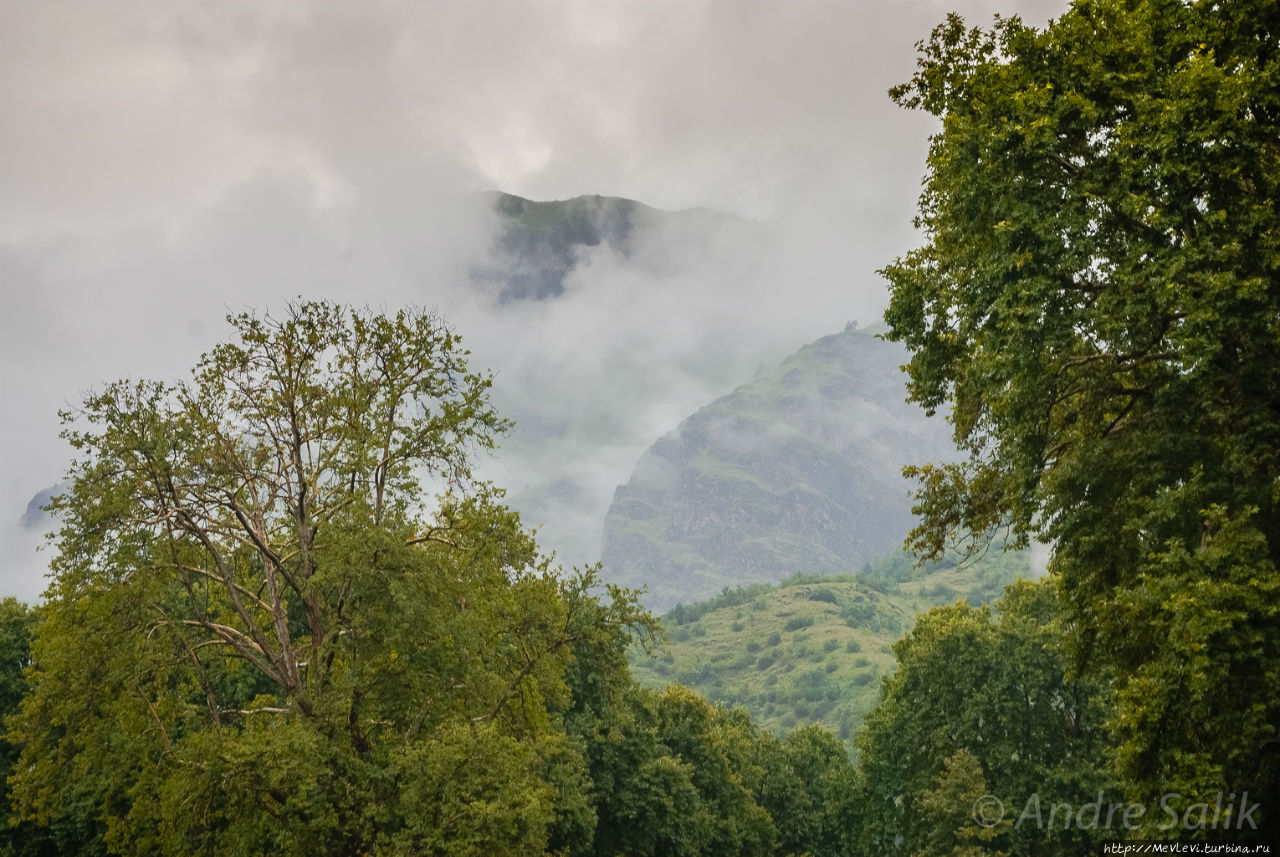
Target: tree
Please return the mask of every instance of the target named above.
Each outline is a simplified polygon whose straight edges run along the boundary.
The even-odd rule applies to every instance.
[[[564,735],[562,720],[572,701],[565,674],[582,639],[612,638],[648,621],[626,592],[604,605],[589,595],[595,572],[558,576],[496,492],[469,479],[469,455],[506,427],[487,402],[488,378],[468,371],[457,337],[430,313],[407,309],[389,317],[323,303],[297,303],[282,319],[245,313],[228,319],[237,337],[202,356],[189,382],[113,382],[68,415],[66,436],[78,452],[69,489],[51,504],[61,523],[52,581],[33,642],[29,693],[8,725],[22,751],[13,796],[27,819],[50,824],[86,808],[116,853],[523,854],[540,853],[554,831],[583,830],[587,764]],[[432,476],[449,490],[433,505],[423,485]]]
[[[41,828],[30,822],[11,817],[8,780],[14,772],[19,749],[0,731],[0,785],[4,785],[3,812],[0,822],[0,854],[4,857],[44,857],[48,855],[95,855],[101,853],[97,830],[87,813],[70,812],[56,829]],[[38,613],[10,596],[0,601],[0,719],[15,713],[28,688],[24,673],[30,664],[31,631]]]
[[[580,723],[595,794],[595,803],[599,821],[592,849],[580,853],[609,857],[613,855],[765,855],[775,853],[776,835],[774,820],[754,796],[759,780],[767,773],[758,766],[758,733],[744,712],[712,705],[683,686],[673,685],[662,693],[632,685],[594,718]]]
[[[976,824],[974,817],[975,807],[983,807],[982,802],[991,792],[977,757],[969,751],[962,749],[946,759],[935,779],[933,788],[922,793],[918,798],[920,813],[927,836],[925,846],[914,853],[912,857],[997,857],[1003,853],[986,846],[999,837],[1006,835],[1015,822],[1008,818],[992,819],[993,823]]]
[[[842,742],[820,726],[811,725],[796,729],[780,740],[767,732],[759,736],[755,757],[760,774],[753,786],[759,803],[768,811],[778,832],[779,854],[826,857],[848,853],[842,836],[845,832],[838,819],[841,794],[851,788],[854,769]]]
[[[917,75],[891,93],[900,104],[939,116],[917,221],[926,243],[889,266],[891,336],[910,346],[910,395],[932,411],[949,404],[957,443],[968,457],[957,465],[919,467],[917,550],[935,555],[960,534],[982,539],[1003,526],[1054,545],[1051,569],[1061,580],[1078,667],[1115,670],[1117,765],[1135,799],[1149,802],[1170,791],[1197,801],[1246,790],[1268,807],[1280,800],[1280,365],[1280,203],[1280,5],[1262,0],[1082,0],[1041,32],[1000,17],[989,31],[968,28],[953,15],[922,46]]]
[[[1066,803],[1078,807],[1095,801],[1110,785],[1097,768],[1106,751],[1105,706],[1098,682],[1069,678],[1059,646],[1061,618],[1054,583],[1019,581],[996,603],[997,619],[988,607],[971,607],[963,602],[933,609],[918,617],[914,629],[894,646],[899,669],[886,680],[880,704],[869,714],[858,738],[859,776],[850,826],[860,831],[858,846],[867,854],[995,853],[1078,854],[1089,850],[1096,838],[1120,838],[1125,830],[1069,830],[1029,824],[1013,830],[1012,825],[1033,795],[1046,804]],[[1003,802],[1006,815],[992,814],[990,828],[974,822],[975,800],[989,794]]]

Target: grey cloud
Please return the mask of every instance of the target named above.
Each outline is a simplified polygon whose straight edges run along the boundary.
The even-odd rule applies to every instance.
[[[518,490],[556,484],[549,462],[561,460],[586,493],[607,496],[651,438],[804,341],[878,314],[885,298],[873,271],[913,241],[909,225],[929,123],[889,105],[884,90],[912,73],[912,46],[953,4],[863,0],[644,2],[637,0],[290,2],[168,0],[0,2],[0,360],[0,384],[8,408],[0,424],[0,520],[17,521],[31,495],[61,478],[66,459],[54,413],[90,386],[118,376],[179,376],[222,332],[222,313],[246,306],[275,307],[296,294],[389,305],[411,301],[439,307],[463,333],[480,363],[498,370],[498,393],[531,427],[584,418],[587,425],[537,453],[519,432],[491,467]],[[668,209],[705,206],[770,220],[768,236],[692,250],[666,235],[629,260],[599,249],[582,253],[561,301],[496,309],[468,283],[468,268],[489,249],[493,229],[474,192],[493,187],[545,200],[592,192],[627,196]],[[1002,3],[965,0],[962,10],[983,21]],[[1053,9],[1040,0],[1020,3],[1034,21]],[[585,505],[575,505],[573,532],[587,527]],[[29,576],[0,586],[30,593]]]

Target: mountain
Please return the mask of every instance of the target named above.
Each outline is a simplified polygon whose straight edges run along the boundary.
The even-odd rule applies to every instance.
[[[641,456],[628,483],[617,489],[604,523],[603,560],[607,579],[629,587],[647,586],[647,604],[657,610],[713,596],[725,587],[776,581],[793,574],[847,573],[900,548],[913,523],[909,485],[900,474],[904,464],[945,459],[954,455],[948,425],[905,402],[904,349],[852,324],[842,332],[813,342],[758,378],[696,412]]]
[[[592,195],[557,201],[534,201],[506,193],[491,192],[492,209],[498,220],[491,258],[471,269],[472,282],[495,288],[499,303],[559,297],[565,290],[565,280],[578,265],[583,248],[608,247],[621,258],[651,266],[657,257],[670,257],[671,244],[705,248],[725,227],[749,229],[747,222],[733,216],[707,209],[663,211],[630,199]],[[657,245],[663,252],[642,259],[645,250]]]
[[[54,496],[66,490],[70,486],[65,482],[60,482],[41,491],[32,497],[29,501],[25,511],[19,522],[25,529],[38,530],[47,527],[53,520],[48,511],[44,508]]]

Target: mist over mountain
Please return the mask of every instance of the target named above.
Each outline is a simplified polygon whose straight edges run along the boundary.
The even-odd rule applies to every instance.
[[[900,547],[913,522],[909,484],[900,474],[904,464],[942,459],[952,455],[948,425],[940,418],[927,419],[918,407],[905,403],[905,379],[899,368],[907,356],[901,347],[849,325],[844,331],[813,342],[755,380],[699,410],[643,454],[627,484],[618,487],[605,522],[603,558],[606,578],[626,586],[648,585],[647,603],[659,610],[713,596],[724,587],[776,581],[792,574],[848,573]]]
[[[19,522],[24,528],[35,530],[44,528],[50,524],[51,516],[44,508],[56,494],[65,489],[66,483],[60,483],[57,485],[51,486],[39,492],[28,501],[27,508]]]
[[[705,209],[663,211],[633,200],[593,195],[558,201],[534,201],[506,194],[493,194],[490,252],[471,268],[467,298],[444,307],[466,337],[476,365],[494,369],[493,401],[515,426],[491,457],[479,462],[480,475],[507,489],[509,502],[539,534],[539,543],[566,564],[592,563],[600,559],[602,523],[616,487],[625,482],[642,451],[688,415],[823,331],[821,318],[799,304],[764,311],[777,302],[786,272],[805,270],[803,258],[779,227]],[[807,277],[809,301],[827,292],[845,291],[829,304],[837,313],[850,308],[848,289],[814,272]]]
[[[57,414],[96,386],[123,377],[169,380],[222,338],[227,312],[276,311],[299,296],[387,308],[416,304],[437,308],[473,352],[473,368],[497,372],[494,396],[518,427],[482,472],[518,496],[547,498],[528,518],[567,563],[598,558],[602,513],[644,448],[694,410],[847,318],[871,318],[883,311],[886,291],[872,272],[914,244],[910,222],[931,121],[895,107],[884,92],[914,72],[913,44],[954,7],[978,22],[997,10],[1044,19],[1057,2],[856,3],[765,4],[744,15],[738,4],[467,4],[391,2],[371,5],[122,2],[110,8],[76,1],[15,6],[3,31],[5,157],[0,160],[0,283],[6,300],[0,362],[7,412],[0,424],[0,589],[28,600],[38,597],[47,563],[19,523],[32,496],[62,477],[68,457]],[[507,223],[480,194],[496,187],[530,200],[562,200],[600,192],[669,210],[656,228],[544,239],[531,230],[501,237]],[[767,235],[709,220],[702,245],[673,234],[703,217],[696,205],[768,221]],[[647,220],[638,203],[617,207],[620,222]],[[542,210],[535,202],[517,213],[531,224]],[[589,429],[562,431],[578,416]],[[547,251],[534,272],[520,266]]]
[[[55,407],[72,403],[93,384],[124,375],[164,378],[174,360],[145,356],[159,347],[190,360],[222,336],[221,316],[230,310],[276,311],[291,295],[270,274],[286,266],[285,255],[304,253],[315,295],[358,305],[432,304],[472,351],[471,367],[494,373],[493,401],[516,424],[495,452],[477,459],[477,474],[508,490],[508,500],[539,533],[539,543],[569,565],[599,560],[602,521],[614,492],[645,448],[688,414],[814,336],[815,316],[804,303],[770,314],[761,309],[776,300],[781,267],[800,270],[790,259],[813,257],[793,250],[777,227],[702,208],[667,212],[633,200],[596,195],[544,202],[496,192],[457,195],[434,200],[418,233],[388,225],[403,215],[356,206],[309,212],[315,229],[280,232],[271,213],[289,222],[304,214],[285,182],[246,188],[205,224],[209,236],[189,231],[179,240],[122,249],[88,280],[100,295],[129,280],[185,282],[198,303],[184,327],[159,327],[152,336],[128,340],[139,349],[135,364],[103,359],[90,374],[68,375],[63,396],[41,414],[47,438],[56,438]],[[46,557],[33,551],[50,520],[39,509],[64,471],[64,451],[41,456],[47,464],[9,495],[10,517],[0,534],[8,569],[27,599],[38,595]],[[243,303],[218,303],[203,259],[221,247],[243,246],[254,229],[256,257],[234,256],[244,267],[236,279]],[[79,343],[137,322],[126,304],[92,303],[93,318],[69,318]],[[846,292],[833,301],[841,312],[851,301],[843,285],[810,274],[811,301],[822,302],[823,290]],[[383,267],[392,245],[404,247],[402,267]],[[83,250],[71,244],[62,255],[69,266]],[[378,255],[362,251],[376,238]],[[33,301],[38,288],[22,292]]]
[[[897,369],[905,354],[864,331],[849,331],[814,343],[759,380],[687,420],[680,432],[659,442],[632,473],[643,451],[688,416],[821,332],[811,307],[779,303],[779,294],[804,264],[776,227],[705,209],[667,212],[634,200],[595,195],[546,202],[492,191],[457,202],[450,267],[460,275],[436,292],[443,317],[464,335],[475,368],[494,371],[494,404],[516,424],[496,452],[477,461],[479,475],[508,490],[508,501],[539,534],[539,544],[568,564],[592,563],[602,557],[602,532],[610,535],[606,560],[617,579],[634,586],[648,583],[656,607],[714,594],[725,584],[775,579],[794,572],[847,571],[897,548],[910,523],[898,447],[946,450],[946,440],[922,447],[915,436],[923,416],[907,406]],[[40,509],[55,487],[34,496],[6,539],[26,552],[51,521]],[[646,505],[666,506],[671,491],[670,520],[642,522]],[[342,300],[360,301],[335,280],[327,290]],[[816,295],[831,286],[810,275]],[[659,474],[678,473],[669,486]],[[832,300],[831,311],[852,308]],[[402,300],[415,298],[406,283]]]

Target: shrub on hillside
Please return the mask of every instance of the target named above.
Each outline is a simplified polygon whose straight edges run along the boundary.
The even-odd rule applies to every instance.
[[[788,620],[784,626],[784,630],[789,631],[795,631],[812,626],[814,621],[811,616],[796,616]]]
[[[810,593],[808,597],[809,601],[816,601],[834,604],[838,603],[837,598],[833,591],[826,587],[822,587]]]

